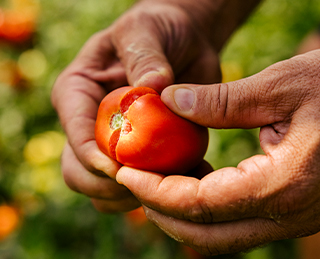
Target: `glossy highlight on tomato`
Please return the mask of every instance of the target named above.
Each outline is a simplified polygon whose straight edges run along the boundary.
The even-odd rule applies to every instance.
[[[153,89],[145,87],[133,87],[129,86],[116,89],[107,95],[102,101],[98,111],[95,129],[96,142],[103,153],[124,165],[143,170],[151,171],[167,175],[174,174],[184,174],[196,167],[202,161],[207,149],[208,143],[208,129],[180,117],[167,108],[161,100],[160,95]]]

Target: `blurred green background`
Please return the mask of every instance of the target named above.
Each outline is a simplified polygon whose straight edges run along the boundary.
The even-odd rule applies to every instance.
[[[166,259],[177,258],[197,258],[186,249],[166,236],[149,223],[140,224],[128,215],[103,215],[95,211],[86,197],[72,192],[65,185],[61,176],[59,161],[65,138],[50,102],[50,92],[55,79],[62,70],[70,63],[87,39],[95,32],[107,27],[123,12],[133,4],[134,0],[11,0],[0,0],[0,8],[6,10],[11,32],[0,32],[0,37],[5,38],[0,41],[0,236],[0,259],[33,259],[130,258]],[[236,34],[232,38],[221,55],[222,64],[225,80],[233,80],[251,75],[278,61],[288,58],[294,55],[298,46],[307,34],[316,29],[320,21],[320,0],[266,0]],[[240,130],[210,130],[210,146],[206,157],[216,169],[226,166],[236,166],[238,162],[254,154],[261,153],[258,138],[259,130]],[[298,258],[297,239],[277,242],[243,255],[229,256],[219,256],[214,258],[273,259]],[[27,36],[20,38],[14,34],[14,25],[16,20],[21,23]],[[34,32],[29,36],[28,31]]]

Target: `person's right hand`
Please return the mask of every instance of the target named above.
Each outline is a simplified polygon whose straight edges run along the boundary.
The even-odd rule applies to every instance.
[[[62,171],[67,185],[73,190],[91,197],[94,205],[99,211],[108,212],[129,211],[141,205],[127,188],[117,183],[114,178],[121,165],[101,152],[97,146],[94,134],[95,121],[99,103],[107,93],[116,88],[126,85],[151,87],[160,92],[167,86],[175,82],[211,83],[220,81],[220,72],[217,52],[205,34],[198,31],[199,26],[189,16],[185,10],[176,5],[154,1],[141,1],[121,17],[109,28],[93,35],[88,41],[75,59],[61,74],[56,81],[52,94],[52,103],[57,111],[63,128],[68,138],[68,143],[62,155]]]
[[[259,141],[264,154],[257,154],[240,162],[236,167],[225,167],[208,174],[199,180],[192,177],[178,176],[166,176],[134,169],[123,166],[117,173],[117,180],[131,190],[144,206],[147,217],[162,230],[177,241],[189,246],[204,254],[212,255],[241,252],[277,240],[307,236],[320,231],[320,86],[319,64],[320,49],[277,63],[250,77],[224,84],[203,85],[183,84],[170,86],[163,91],[161,97],[164,103],[178,115],[201,125],[216,128],[260,128]]]

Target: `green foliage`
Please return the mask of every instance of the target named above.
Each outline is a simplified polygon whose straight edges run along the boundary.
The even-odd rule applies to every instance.
[[[312,30],[316,29],[320,23],[320,0],[293,1],[289,0],[264,0],[255,12],[239,30],[234,34],[229,43],[223,51],[222,56],[222,61],[235,61],[240,64],[244,71],[244,76],[248,76],[258,72],[270,65],[276,62],[292,57],[303,38]]]
[[[0,60],[12,60],[23,66],[24,57],[28,58],[28,70],[31,76],[23,79],[19,88],[12,87],[6,83],[0,83],[0,201],[17,205],[21,211],[21,224],[8,238],[0,242],[0,259],[7,259],[70,259],[92,258],[96,259],[121,258],[162,259],[185,258],[184,250],[181,246],[150,224],[137,228],[130,223],[124,215],[102,215],[94,210],[87,198],[68,189],[61,177],[59,159],[65,139],[60,127],[57,116],[50,103],[51,88],[57,76],[72,60],[90,36],[96,32],[107,27],[123,12],[133,4],[134,0],[68,0],[41,0],[40,4],[41,10],[35,35],[31,41],[21,45],[0,43]],[[291,57],[304,36],[318,25],[320,18],[320,0],[266,0],[232,38],[220,57],[223,62],[234,62],[241,68],[244,77],[256,73],[275,62]],[[210,130],[210,146],[206,157],[214,167],[235,166],[242,160],[261,152],[258,139],[259,129],[247,130]],[[232,256],[232,258],[268,258],[291,259],[295,257],[295,249],[294,242],[289,240],[274,243],[245,255]],[[1,6],[6,6],[8,1],[0,1]],[[231,258],[226,255],[215,258]],[[41,74],[35,74],[41,69]]]

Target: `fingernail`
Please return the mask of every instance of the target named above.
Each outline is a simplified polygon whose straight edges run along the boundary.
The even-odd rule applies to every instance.
[[[179,89],[175,90],[174,95],[175,102],[180,109],[180,110],[184,111],[188,111],[192,108],[195,98],[194,92],[192,90],[185,88],[177,88]]]
[[[134,83],[133,85],[136,86],[144,86],[148,84],[150,80],[150,78],[151,78],[155,77],[159,75],[159,72],[157,71],[149,71],[140,78],[135,82]]]
[[[170,73],[167,69],[163,69],[163,68],[156,71],[150,71],[145,74],[132,85],[135,86],[145,86],[150,87],[154,89],[160,93],[165,87],[173,83],[173,79]]]

